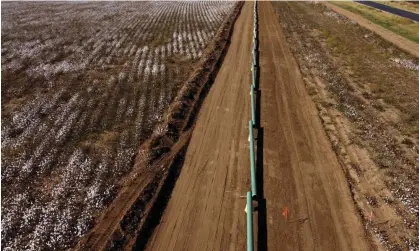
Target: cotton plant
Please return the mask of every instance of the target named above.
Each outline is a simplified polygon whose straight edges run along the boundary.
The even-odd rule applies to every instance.
[[[44,3],[31,3],[22,7],[13,3],[9,7],[20,11],[11,18],[11,13],[6,13],[3,29],[7,33],[25,23],[37,26],[39,33],[13,33],[10,40],[2,41],[2,56],[5,60],[1,70],[13,73],[22,71],[32,79],[38,79],[44,87],[46,92],[36,92],[10,113],[10,118],[2,123],[2,153],[14,153],[2,156],[2,180],[10,192],[3,197],[2,232],[4,250],[42,250],[49,249],[64,250],[74,245],[76,241],[90,230],[96,217],[116,195],[121,181],[127,177],[132,168],[132,159],[147,160],[147,151],[137,149],[143,141],[152,135],[163,135],[167,130],[163,116],[173,99],[178,88],[172,80],[187,81],[185,70],[178,65],[169,63],[171,59],[179,57],[188,62],[199,59],[227,14],[235,5],[231,3],[187,2],[136,3],[132,2],[117,3],[109,2],[99,5],[89,2],[82,5],[73,3],[51,3],[51,15],[42,15]],[[77,31],[62,28],[75,17],[85,24]],[[21,95],[28,86],[10,87],[9,94]],[[81,80],[59,78],[80,75]],[[23,23],[12,23],[17,16]],[[43,194],[37,193],[40,186]]]
[[[409,59],[391,58],[390,60],[410,70],[419,71],[419,64],[416,63]]]

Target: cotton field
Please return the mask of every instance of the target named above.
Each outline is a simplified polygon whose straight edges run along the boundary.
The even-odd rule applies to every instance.
[[[121,180],[129,174],[139,145],[152,134],[162,130],[159,125],[169,105],[214,36],[221,24],[233,9],[235,3],[226,2],[57,2],[4,2],[2,6],[2,104],[1,143],[2,218],[2,249],[7,250],[63,250],[74,246],[78,239],[91,228],[97,215],[114,197],[121,185]]]

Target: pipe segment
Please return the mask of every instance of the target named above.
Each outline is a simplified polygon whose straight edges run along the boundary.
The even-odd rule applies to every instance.
[[[255,125],[255,116],[256,118],[255,114],[254,93],[254,86],[252,85],[250,89],[251,89],[250,93],[251,99],[251,105],[252,115],[251,113],[252,121],[252,127],[256,126]]]
[[[255,0],[254,7],[254,36],[253,57],[253,61],[251,69],[252,73],[252,82],[250,94],[251,98],[251,115],[252,119],[249,123],[249,133],[250,157],[251,191],[247,191],[247,251],[253,251],[254,247],[253,228],[253,206],[252,199],[257,197],[257,193],[256,184],[256,170],[254,142],[253,128],[255,125],[255,106],[254,91],[256,90],[257,72],[257,66],[258,40],[257,42],[258,34],[258,22],[257,5],[257,1]]]
[[[251,185],[252,197],[256,197],[257,196],[256,185],[255,163],[254,146],[253,129],[253,125],[252,121],[249,121],[249,136],[250,154],[250,165],[251,171],[250,169],[251,177]]]

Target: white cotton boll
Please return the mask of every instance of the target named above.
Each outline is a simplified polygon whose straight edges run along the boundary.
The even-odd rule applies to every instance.
[[[84,211],[82,215],[77,219],[77,223],[76,227],[77,231],[76,233],[76,237],[80,237],[86,233],[88,229],[88,224],[92,217],[88,211]]]
[[[138,69],[137,74],[138,76],[142,75],[144,68],[145,64],[145,60],[143,59],[141,59],[138,65]]]
[[[185,54],[187,59],[191,59],[192,58],[191,54],[190,49],[189,47],[186,47]]]
[[[56,140],[56,142],[61,142],[66,138],[72,127],[72,126],[76,120],[79,115],[81,111],[79,110],[77,110],[69,115],[66,122],[60,129],[57,133],[55,138]]]
[[[178,33],[177,40],[179,43],[179,45],[182,45],[183,37],[182,39],[182,34],[180,33]]]
[[[91,186],[89,187],[87,191],[85,200],[87,203],[91,203],[91,201],[92,201],[98,196],[99,186],[97,182],[96,182]]]
[[[172,44],[173,42],[173,51],[174,53],[178,53],[179,52],[176,38],[175,40],[173,40]]]
[[[131,100],[130,104],[127,109],[126,116],[126,117],[130,117],[132,116],[134,111],[134,106],[133,108],[134,104],[134,100]]]
[[[133,54],[134,56],[135,51],[136,53],[137,47],[136,45],[133,45],[128,55],[130,58]]]
[[[390,60],[397,63],[406,68],[412,70],[419,71],[419,64],[415,64],[412,60],[409,60],[397,58],[391,58]]]
[[[165,57],[166,51],[166,47],[164,46],[162,47],[161,48],[161,57],[163,60],[166,56]]]
[[[172,54],[172,45],[173,44],[169,43],[167,45],[167,55],[169,58]]]
[[[119,84],[123,83],[126,79],[127,76],[125,72],[120,72],[118,75],[118,80]]]
[[[41,193],[36,190],[14,206],[10,206],[13,198],[7,198],[2,218],[2,233],[6,241],[3,250],[43,250],[68,249],[67,245],[77,242],[78,238],[86,234],[104,207],[119,191],[115,184],[130,171],[133,157],[147,161],[147,151],[137,153],[138,145],[152,134],[163,135],[168,129],[161,123],[169,105],[178,90],[177,79],[187,73],[176,61],[187,61],[199,57],[219,26],[231,4],[204,2],[197,3],[179,2],[153,2],[140,5],[129,3],[117,4],[103,3],[99,14],[94,8],[69,9],[57,6],[61,10],[55,15],[45,16],[51,25],[49,32],[39,32],[41,39],[18,47],[32,34],[15,34],[23,37],[21,41],[4,41],[2,52],[5,63],[3,68],[13,74],[10,68],[23,69],[32,77],[47,80],[41,84],[47,90],[38,97],[32,96],[7,117],[8,121],[2,125],[2,149],[5,153],[16,152],[16,156],[6,157],[2,160],[2,180],[11,185],[11,189],[20,188],[14,181],[23,180],[28,183],[23,189],[32,189],[39,184]],[[77,20],[88,24],[77,39],[69,42],[62,35],[56,40],[54,33],[54,24],[64,24],[69,14],[82,16]],[[29,16],[21,18],[26,24],[43,24],[41,20]],[[21,85],[11,91],[20,95],[25,93],[27,86]],[[117,137],[108,145],[106,132],[110,131]],[[68,37],[74,35],[72,29],[67,29]],[[31,63],[31,67],[26,67],[25,62]],[[37,179],[31,185],[32,176]],[[165,43],[157,45],[161,40]]]
[[[115,76],[111,76],[108,81],[107,83],[107,87],[110,88],[114,86],[116,84],[117,80]]]
[[[32,169],[33,161],[32,157],[31,159],[30,159],[23,165],[21,169],[20,176],[25,177],[26,179],[26,175],[29,174]]]
[[[159,71],[159,67],[158,63],[154,62],[156,63],[153,64],[152,71],[151,71],[153,76],[156,76],[157,75]]]
[[[150,59],[147,59],[145,65],[144,73],[145,75],[149,75],[151,71],[151,63],[152,63]]]

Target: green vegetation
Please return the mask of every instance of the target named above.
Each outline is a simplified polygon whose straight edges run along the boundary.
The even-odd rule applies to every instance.
[[[397,8],[408,11],[412,12],[417,13],[419,14],[419,4],[414,4],[407,1],[375,1],[375,2],[395,8]]]
[[[397,34],[417,43],[419,43],[419,24],[413,21],[406,18],[401,17],[385,12],[366,6],[357,3],[351,2],[331,2],[338,6],[354,13],[358,14],[372,22],[385,28]]]

